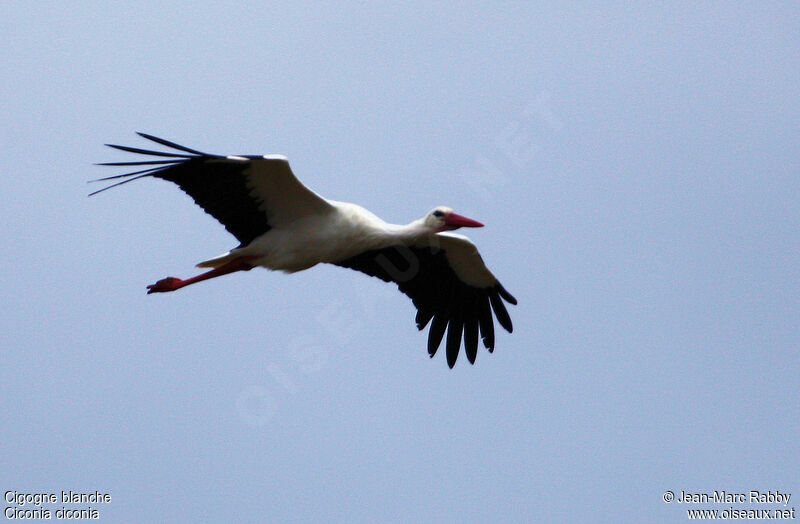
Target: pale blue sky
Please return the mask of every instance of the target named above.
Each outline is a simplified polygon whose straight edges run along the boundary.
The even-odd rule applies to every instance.
[[[686,506],[662,502],[663,491],[781,490],[800,500],[800,402],[800,73],[800,7],[791,2],[673,3],[666,7],[621,3],[521,4],[420,2],[393,8],[337,4],[150,2],[5,2],[0,10],[2,36],[0,219],[3,225],[0,393],[3,491],[102,491],[114,497],[101,516],[111,522],[405,521],[684,522]],[[290,276],[256,270],[211,281],[168,295],[146,296],[145,286],[163,277],[195,275],[194,264],[235,246],[234,238],[171,184],[146,179],[89,199],[86,180],[116,173],[91,163],[133,159],[103,147],[105,142],[144,146],[133,131],[144,131],[217,154],[287,154],[298,177],[325,197],[359,203],[391,222],[407,223],[441,203],[487,225],[467,232],[519,305],[510,309],[516,332],[499,334],[494,355],[481,350],[473,367],[462,357],[451,372],[440,354],[430,361],[409,300],[387,284],[341,268],[321,267]]]

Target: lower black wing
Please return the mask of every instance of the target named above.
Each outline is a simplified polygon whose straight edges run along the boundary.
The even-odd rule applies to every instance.
[[[512,304],[517,304],[516,299],[505,290],[498,281],[489,287],[476,287],[462,281],[450,265],[444,250],[438,247],[397,245],[368,251],[338,262],[335,265],[357,270],[387,282],[395,282],[403,293],[409,296],[417,309],[416,322],[418,329],[423,330],[432,319],[428,340],[428,353],[433,358],[447,331],[446,352],[448,366],[452,369],[457,359],[463,335],[465,352],[470,363],[474,363],[477,352],[479,333],[485,347],[492,353],[495,343],[493,312],[501,326],[509,332],[514,331],[510,317],[501,298]]]

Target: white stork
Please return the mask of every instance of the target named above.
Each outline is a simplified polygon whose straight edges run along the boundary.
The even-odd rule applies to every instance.
[[[511,333],[512,323],[502,299],[512,304],[518,302],[498,281],[485,265],[475,246],[467,237],[448,232],[463,227],[483,227],[481,223],[457,214],[447,207],[437,207],[425,216],[406,225],[389,224],[358,205],[324,199],[304,186],[291,171],[287,158],[279,155],[249,156],[225,156],[203,153],[148,134],[138,133],[141,137],[181,152],[165,152],[108,144],[111,148],[163,159],[102,163],[109,166],[150,166],[140,171],[102,178],[97,180],[124,179],[92,194],[144,177],[156,177],[175,183],[205,211],[216,219],[240,242],[239,246],[219,256],[196,264],[211,271],[185,280],[169,277],[147,286],[148,294],[169,292],[203,280],[260,266],[290,273],[310,268],[319,263],[329,263],[356,270],[398,285],[400,290],[411,298],[417,310],[416,325],[420,331],[432,320],[428,341],[428,353],[433,358],[447,330],[446,355],[449,368],[455,365],[463,336],[466,355],[471,364],[476,358],[479,330],[484,345],[491,353],[494,348],[493,310],[501,326]]]

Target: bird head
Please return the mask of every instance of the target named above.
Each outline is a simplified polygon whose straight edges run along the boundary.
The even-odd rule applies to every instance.
[[[424,219],[424,225],[436,231],[442,231],[455,230],[464,227],[483,227],[482,223],[454,213],[451,208],[443,206],[438,206],[431,211]]]

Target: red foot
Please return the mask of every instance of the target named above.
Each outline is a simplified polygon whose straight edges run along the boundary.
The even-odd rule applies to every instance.
[[[175,291],[181,287],[184,281],[178,278],[172,277],[169,277],[162,279],[152,285],[148,285],[147,288],[148,289],[147,294]]]

